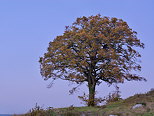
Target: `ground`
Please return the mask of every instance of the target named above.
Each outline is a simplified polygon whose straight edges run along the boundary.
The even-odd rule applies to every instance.
[[[115,102],[111,102],[107,104],[102,106],[90,107],[76,107],[72,106],[65,108],[60,108],[52,109],[54,108],[49,108],[46,110],[42,109],[41,107],[37,106],[30,111],[29,113],[21,115],[17,115],[20,116],[107,116],[111,115],[122,116],[154,116],[154,90],[152,90],[144,94],[137,94],[128,98],[124,100],[120,100]],[[133,109],[132,107],[137,104],[142,104],[142,107],[137,108]]]

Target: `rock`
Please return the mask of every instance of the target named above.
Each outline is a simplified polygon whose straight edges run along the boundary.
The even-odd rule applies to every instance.
[[[83,112],[81,115],[82,116],[86,116]]]
[[[108,116],[117,116],[119,115],[115,115],[111,114]]]
[[[137,104],[133,106],[132,109],[137,109],[135,108],[143,107],[143,104]]]

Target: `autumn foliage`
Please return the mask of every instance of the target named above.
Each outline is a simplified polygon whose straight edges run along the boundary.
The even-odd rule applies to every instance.
[[[126,80],[130,81],[133,80],[144,80],[146,79],[136,74],[132,74],[132,71],[140,71],[141,67],[137,59],[142,56],[140,54],[135,48],[144,48],[144,44],[140,42],[140,40],[136,37],[137,33],[130,28],[126,22],[121,19],[105,17],[102,17],[100,14],[95,16],[77,18],[75,22],[71,26],[67,26],[63,34],[56,37],[53,41],[49,43],[49,47],[43,57],[40,58],[41,70],[41,75],[46,79],[52,78],[53,80],[58,79],[66,80],[70,81],[75,82],[79,84],[86,82],[88,84],[89,92],[89,101],[88,106],[94,106],[95,92],[96,85],[98,85],[103,81],[109,84],[118,83],[122,83]]]

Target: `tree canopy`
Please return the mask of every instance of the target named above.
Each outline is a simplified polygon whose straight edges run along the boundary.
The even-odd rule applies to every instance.
[[[130,28],[126,22],[121,19],[106,17],[102,17],[101,15],[97,15],[93,16],[77,18],[75,22],[71,26],[67,26],[63,34],[56,37],[53,41],[49,43],[49,46],[46,53],[40,58],[41,70],[41,75],[46,79],[52,78],[53,80],[57,79],[68,80],[80,84],[86,82],[88,83],[89,93],[89,101],[88,106],[94,106],[95,93],[95,89],[96,85],[98,85],[103,81],[109,84],[118,83],[122,83],[126,80],[130,81],[133,80],[145,80],[145,78],[131,72],[135,71],[141,71],[141,66],[138,61],[138,58],[141,57],[140,53],[135,48],[144,48],[144,44],[137,37],[137,33]]]

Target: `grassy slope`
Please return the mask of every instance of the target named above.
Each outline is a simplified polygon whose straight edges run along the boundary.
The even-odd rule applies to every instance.
[[[106,106],[92,107],[74,107],[62,108],[47,110],[40,109],[38,110],[37,108],[35,109],[30,113],[21,116],[60,116],[59,114],[63,114],[62,116],[78,116],[83,113],[87,115],[85,116],[109,116],[109,114],[114,114],[120,116],[154,116],[154,90],[149,92],[145,94],[137,94],[128,98],[124,100],[122,100],[112,103],[107,104]],[[139,103],[144,105],[144,107],[136,108],[137,109],[132,109],[132,106]]]

